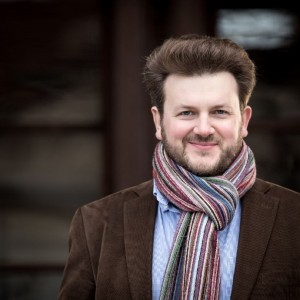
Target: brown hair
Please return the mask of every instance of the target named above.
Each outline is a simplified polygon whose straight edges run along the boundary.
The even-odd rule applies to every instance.
[[[165,40],[163,44],[155,49],[146,59],[146,63],[143,72],[143,80],[150,96],[152,105],[156,106],[161,114],[163,113],[164,93],[164,84],[165,80],[169,74],[177,74],[189,76],[215,73],[225,71],[230,72],[235,78],[238,84],[240,105],[241,110],[244,109],[256,83],[255,66],[244,49],[229,39],[206,36],[201,36],[195,34],[191,35],[184,35],[178,38],[172,38]]]

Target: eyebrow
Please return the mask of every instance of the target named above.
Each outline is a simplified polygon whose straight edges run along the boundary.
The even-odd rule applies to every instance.
[[[219,104],[221,105],[217,105],[213,106],[214,109],[223,108],[232,109],[232,106],[227,104]]]
[[[191,110],[197,108],[197,106],[194,106],[182,104],[177,104],[179,105],[175,106],[175,110],[181,109],[180,110],[184,109],[185,110]],[[211,107],[212,109],[216,109],[223,108],[232,109],[232,106],[224,103],[225,104],[218,104]]]
[[[182,104],[184,105],[180,104],[176,106],[175,105],[175,109],[187,109],[188,110],[193,109],[196,107],[194,106],[186,105]]]

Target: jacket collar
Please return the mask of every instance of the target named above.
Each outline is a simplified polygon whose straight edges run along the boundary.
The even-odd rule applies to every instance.
[[[152,260],[153,244],[155,220],[157,207],[157,202],[153,195],[153,185],[151,180],[138,186],[135,190],[136,197],[129,200],[124,204],[124,225],[125,249],[128,271],[129,281],[132,299],[138,299],[152,300]]]
[[[275,221],[279,200],[271,197],[267,193],[272,185],[261,180],[257,179],[256,182],[252,188],[242,199],[242,212],[240,233],[235,271],[233,283],[231,299],[249,299],[252,290],[257,279],[259,270],[262,265],[263,259],[272,230]]]

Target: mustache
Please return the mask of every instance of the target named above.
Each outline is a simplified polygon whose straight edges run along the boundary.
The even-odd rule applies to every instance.
[[[183,141],[186,142],[210,142],[219,143],[219,138],[218,140],[215,136],[211,135],[210,135],[206,137],[205,137],[198,135],[190,135],[186,137],[185,137]]]

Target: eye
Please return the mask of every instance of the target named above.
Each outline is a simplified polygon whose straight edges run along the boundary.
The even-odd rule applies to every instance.
[[[215,110],[214,113],[216,115],[220,115],[221,116],[229,114],[228,111],[221,109],[217,109],[219,110]]]
[[[195,114],[191,111],[182,111],[184,112],[180,112],[179,115],[182,116],[191,116]]]

